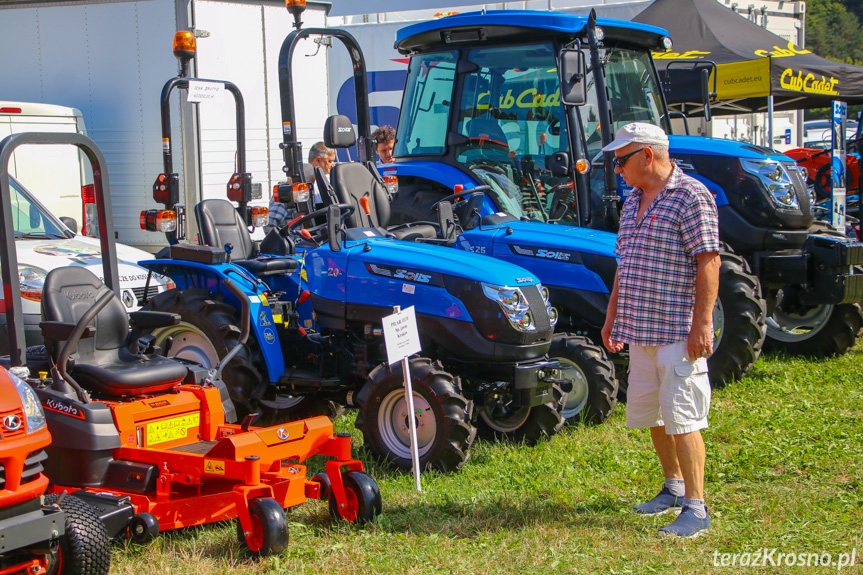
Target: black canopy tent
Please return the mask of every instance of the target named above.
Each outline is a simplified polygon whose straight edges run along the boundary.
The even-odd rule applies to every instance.
[[[717,93],[710,109],[715,114],[733,114],[770,111],[770,99],[774,110],[790,110],[829,106],[832,100],[842,100],[852,104],[863,103],[863,67],[839,63],[823,58],[772,33],[725,7],[715,0],[657,0],[632,19],[637,22],[659,26],[668,30],[674,45],[671,51],[654,53],[657,68],[666,89],[666,99],[671,106],[692,115],[703,114],[700,72],[705,68],[710,70],[710,91]]]

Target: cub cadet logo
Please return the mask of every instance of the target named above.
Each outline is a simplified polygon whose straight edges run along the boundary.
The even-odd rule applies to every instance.
[[[754,55],[760,57],[790,57],[799,54],[805,54],[812,53],[808,50],[796,46],[791,42],[787,42],[787,48],[780,48],[774,45],[772,51],[763,49],[754,51]]]
[[[685,52],[676,52],[672,51],[658,52],[652,52],[653,60],[662,59],[669,59],[673,60],[686,59],[704,59],[704,57],[709,55],[712,53],[708,51],[689,50]]]
[[[820,81],[815,79],[815,75],[808,72],[804,78],[802,71],[798,71],[796,77],[793,69],[789,68],[783,71],[780,80],[781,87],[785,89],[801,92],[828,95],[839,95],[838,86],[839,80],[831,76],[828,81],[822,74]]]
[[[560,107],[559,89],[552,94],[547,95],[540,92],[535,88],[530,88],[521,92],[518,96],[514,96],[511,89],[507,91],[506,95],[500,97],[497,106],[498,109],[511,109],[514,105],[519,108],[543,108]],[[482,110],[489,108],[489,102],[490,92],[485,92],[479,96],[476,108]]]
[[[44,407],[49,410],[61,413],[84,420],[84,416],[78,408],[72,405],[61,402],[52,398],[47,401]]]
[[[393,277],[396,279],[402,279],[407,281],[411,281],[421,283],[429,283],[431,280],[431,276],[423,273],[410,271],[409,270],[397,269]]]
[[[71,301],[77,301],[87,299],[91,299],[95,297],[95,294],[91,292],[64,292],[65,298]]]
[[[16,431],[20,429],[22,425],[22,419],[17,415],[8,415],[3,420],[3,424],[6,429],[11,432]]]

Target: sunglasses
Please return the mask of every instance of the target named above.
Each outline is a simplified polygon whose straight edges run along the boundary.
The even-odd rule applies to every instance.
[[[646,148],[641,148],[628,154],[621,156],[616,156],[611,160],[615,166],[623,168],[626,163],[630,157],[644,150]]]

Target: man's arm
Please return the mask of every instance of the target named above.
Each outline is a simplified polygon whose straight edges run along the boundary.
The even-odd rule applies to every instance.
[[[694,360],[705,355],[713,354],[713,343],[712,314],[718,293],[719,275],[721,260],[718,252],[703,252],[696,255],[697,262],[696,289],[692,325],[688,339],[688,356]]]
[[[612,352],[619,352],[624,348],[624,343],[611,340],[611,335],[617,315],[618,287],[618,280],[619,270],[615,274],[615,279],[607,310],[605,323],[601,331],[603,343],[608,350]]]

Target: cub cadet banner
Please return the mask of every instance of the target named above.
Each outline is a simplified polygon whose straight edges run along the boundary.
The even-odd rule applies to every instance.
[[[711,62],[716,65],[710,77],[710,88],[717,93],[714,113],[736,113],[742,111],[764,111],[767,107],[767,96],[774,96],[774,110],[831,106],[830,101],[838,99],[851,103],[863,103],[863,68],[830,61],[769,32],[714,0],[657,0],[632,20],[668,29],[674,45],[671,51],[653,54],[662,79],[670,79],[671,91],[665,93],[668,104],[696,104],[700,91],[699,71]],[[684,71],[679,63],[667,68],[672,61],[690,62],[695,66],[688,72]]]

